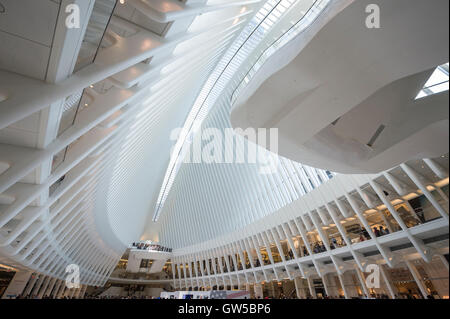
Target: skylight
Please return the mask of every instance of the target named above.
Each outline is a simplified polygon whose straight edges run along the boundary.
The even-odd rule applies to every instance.
[[[423,88],[416,97],[416,99],[422,98],[428,96],[449,90],[449,63],[445,63],[437,67],[432,74],[425,84]]]
[[[265,4],[253,18],[229,51],[230,59],[226,59],[228,63],[221,62],[208,80],[205,86],[202,90],[186,120],[184,127],[182,129],[172,152],[169,164],[157,201],[153,218],[153,222],[158,220],[161,210],[172,186],[185,154],[195,133],[201,126],[201,124],[208,113],[208,106],[204,102],[212,88],[236,56],[241,50],[245,43],[249,43],[254,42],[256,37],[260,41],[265,33],[277,22],[282,15],[296,0],[268,0]]]

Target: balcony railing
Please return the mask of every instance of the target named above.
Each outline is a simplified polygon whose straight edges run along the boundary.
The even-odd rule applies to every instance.
[[[149,251],[164,252],[168,252],[168,253],[172,252],[172,248],[168,248],[158,244],[146,243],[132,243],[131,246],[132,249],[145,250]]]

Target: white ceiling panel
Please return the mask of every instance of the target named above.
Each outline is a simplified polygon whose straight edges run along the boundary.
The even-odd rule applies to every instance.
[[[0,69],[2,69],[42,80],[45,78],[50,52],[50,48],[32,41],[27,40],[23,38],[17,37],[5,32],[0,31],[0,57]]]
[[[37,134],[29,131],[9,127],[1,130],[0,133],[0,143],[16,145],[28,147],[36,147]]]
[[[40,43],[47,46],[51,46],[52,41],[59,8],[59,4],[53,1],[47,0],[0,0],[5,10],[0,19],[0,30],[13,35]]]

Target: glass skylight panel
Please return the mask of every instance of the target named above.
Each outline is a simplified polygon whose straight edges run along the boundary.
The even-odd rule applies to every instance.
[[[416,97],[416,99],[422,98],[431,95],[439,93],[445,91],[449,90],[449,63],[445,63],[445,64],[438,66],[427,81],[422,89]]]
[[[210,108],[221,94],[221,90],[229,85],[229,80],[233,80],[232,86],[232,90],[244,82],[248,81],[253,77],[257,70],[265,61],[258,60],[257,56],[260,52],[254,50],[264,44],[262,41],[267,41],[264,37],[267,32],[276,24],[281,16],[296,0],[269,0],[244,29],[241,34],[231,47],[225,54],[203,88],[186,120],[184,127],[175,145],[170,161],[161,189],[155,209],[153,220],[157,220],[175,180],[178,171],[194,137],[196,130],[200,128],[201,124],[208,114]],[[255,70],[250,67],[249,72],[245,74],[246,71],[241,69],[243,64],[250,56],[258,66]],[[292,185],[290,180],[281,179],[281,181],[277,181],[274,186],[278,188],[287,187],[293,191]],[[320,12],[329,0],[321,0],[313,2],[316,7],[314,13]],[[302,176],[299,180],[308,180],[308,174],[303,169]],[[300,193],[306,192],[305,187],[301,182],[301,189]],[[283,44],[277,41],[276,46]],[[308,16],[307,22],[311,21]],[[289,34],[293,33],[291,28]],[[241,83],[239,79],[243,79]],[[287,42],[288,40],[282,37]]]
[[[236,100],[239,95],[240,91],[248,84],[253,76],[271,55],[277,51],[277,49],[281,47],[288,42],[295,36],[307,28],[319,15],[328,4],[331,0],[321,0],[317,1],[311,1],[311,6],[301,19],[294,25],[285,33],[273,43],[262,53],[254,64],[244,77],[233,93],[232,96],[232,103]],[[289,6],[294,0],[283,0],[282,3],[288,3]],[[274,9],[271,15],[276,13],[275,12],[280,6],[280,5],[275,9]],[[268,28],[267,27],[263,27],[264,31]],[[263,24],[268,20],[266,19]]]

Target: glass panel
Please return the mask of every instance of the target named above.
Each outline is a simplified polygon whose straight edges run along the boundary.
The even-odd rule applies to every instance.
[[[416,97],[416,99],[422,98],[431,95],[441,92],[449,90],[449,63],[445,63],[445,64],[438,66],[432,74],[425,84],[423,88]]]
[[[85,34],[74,70],[75,72],[92,63],[95,59],[103,39],[107,27],[114,10],[117,0],[96,0]]]

